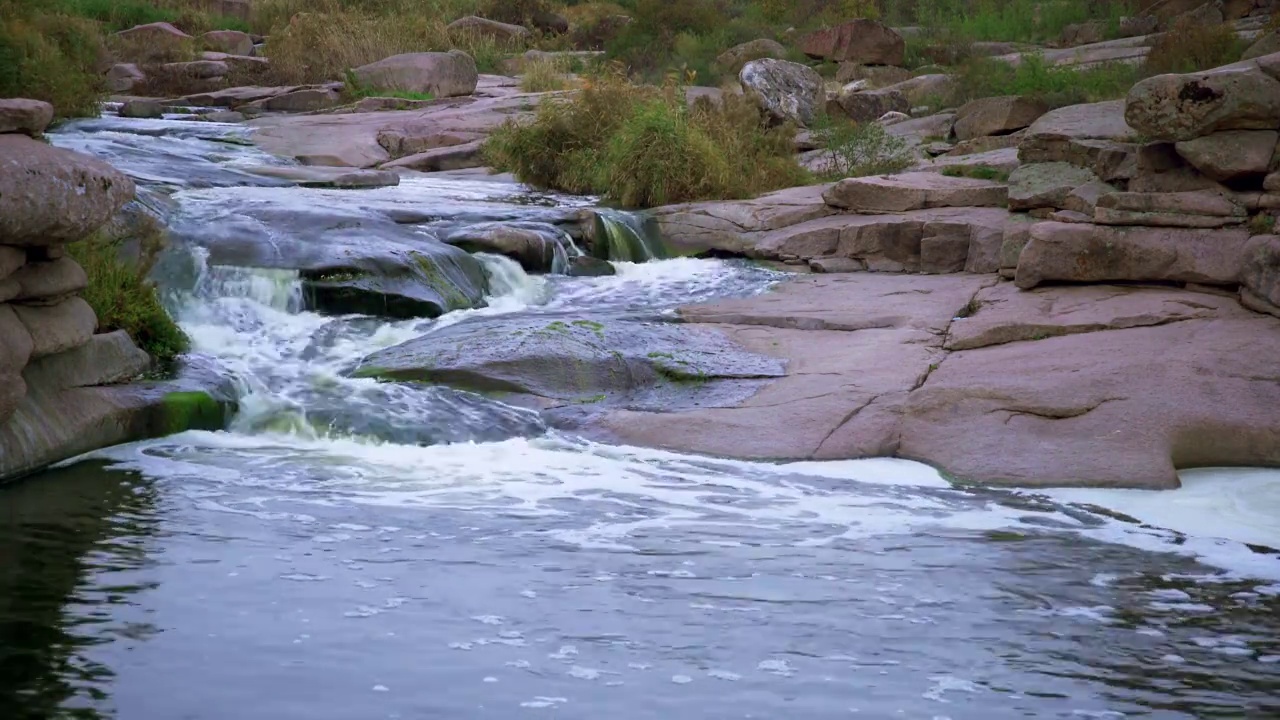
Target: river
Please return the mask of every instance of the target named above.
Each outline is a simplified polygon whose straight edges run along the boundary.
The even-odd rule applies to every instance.
[[[1002,720],[1008,718],[1275,718],[1280,708],[1280,472],[1207,468],[1183,473],[1184,488],[1175,492],[986,490],[953,486],[927,466],[896,460],[774,464],[739,462],[601,444],[550,427],[533,411],[447,388],[389,384],[346,376],[362,356],[450,324],[505,313],[556,315],[583,309],[616,316],[661,316],[685,301],[762,292],[784,275],[740,261],[677,259],[619,263],[612,277],[529,276],[509,259],[484,255],[488,306],[426,320],[324,315],[305,310],[305,287],[294,270],[219,267],[198,245],[207,232],[252,219],[275,243],[296,230],[290,218],[401,207],[456,223],[535,218],[593,200],[534,193],[510,182],[468,174],[406,178],[398,187],[363,190],[308,189],[261,181],[246,168],[275,162],[239,141],[243,127],[176,120],[124,121],[109,116],[64,127],[52,141],[105,157],[132,175],[167,217],[189,265],[164,280],[168,301],[196,348],[235,381],[242,410],[223,432],[194,432],[103,450],[0,491],[0,717],[146,720],[424,718],[885,718]]]

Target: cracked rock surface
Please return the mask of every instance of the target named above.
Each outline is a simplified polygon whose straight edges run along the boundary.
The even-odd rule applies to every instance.
[[[685,321],[717,330],[747,350],[784,359],[787,372],[736,406],[661,412],[611,408],[601,422],[615,440],[673,450],[755,459],[838,459],[893,455],[931,463],[960,480],[994,484],[1176,488],[1176,469],[1199,465],[1280,465],[1280,325],[1279,319],[1250,312],[1230,296],[1187,289],[1113,285],[1047,287],[1026,293],[992,275],[911,276],[867,273],[803,276],[760,296],[686,307],[679,312]]]

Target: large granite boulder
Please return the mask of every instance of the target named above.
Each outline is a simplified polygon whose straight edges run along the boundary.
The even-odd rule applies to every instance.
[[[249,56],[253,49],[254,44],[252,38],[248,33],[232,30],[214,30],[200,36],[200,42],[204,49],[236,56]]]
[[[1009,175],[1008,206],[1010,210],[1030,210],[1038,208],[1065,209],[1068,196],[1078,187],[1098,182],[1098,178],[1091,170],[1062,162],[1021,165]]]
[[[1276,29],[1264,34],[1246,49],[1241,58],[1245,60],[1253,59],[1277,53],[1280,53],[1280,29]]]
[[[1190,140],[1224,130],[1280,130],[1280,81],[1264,72],[1259,66],[1247,66],[1221,68],[1204,73],[1159,75],[1139,82],[1130,91],[1126,100],[1125,119],[1131,127],[1153,139],[1175,142]]]
[[[877,21],[860,18],[809,33],[799,40],[799,47],[807,56],[838,62],[853,62],[869,65],[902,65],[905,57],[905,42],[901,35],[889,27]]]
[[[957,111],[954,133],[957,139],[966,140],[982,136],[1001,135],[1020,130],[1029,126],[1051,109],[1048,104],[1042,100],[1019,96],[1002,96],[977,99],[965,104]]]
[[[759,59],[769,58],[780,59],[785,57],[786,49],[782,44],[772,39],[762,38],[737,45],[720,54],[717,58],[717,64],[728,73],[737,74],[747,62]]]
[[[745,64],[739,74],[739,79],[745,91],[754,97],[765,113],[775,122],[794,122],[805,127],[814,120],[821,108],[824,98],[823,80],[814,69],[800,64],[778,59],[766,58],[752,61]]]
[[[1125,121],[1125,101],[1119,100],[1069,106],[1050,111],[1035,121],[1026,131],[1018,151],[1018,157],[1022,164],[1064,162],[1092,170],[1098,177],[1107,182],[1130,179],[1136,171],[1137,133]]]
[[[852,83],[842,88],[836,100],[836,104],[843,115],[857,123],[873,122],[889,113],[908,113],[911,106],[905,95],[896,89],[890,88],[878,90],[862,90],[857,83]]]
[[[1031,230],[1028,243],[1019,256],[1015,281],[1020,288],[1031,288],[1046,282],[1100,282],[1123,281],[1150,282],[1186,282],[1229,286],[1238,283],[1249,234],[1245,229],[1189,229],[1158,227],[1116,227],[1087,224],[1044,222],[1035,225]]]
[[[1003,184],[985,180],[947,176],[932,172],[911,172],[895,175],[843,179],[823,193],[823,197],[829,205],[848,211],[862,213],[902,212],[919,209],[947,207],[1003,207],[1007,200],[1007,188]]]
[[[19,133],[34,137],[40,136],[52,121],[54,112],[52,105],[43,101],[19,98],[0,99],[0,134]]]
[[[1208,178],[1223,182],[1265,176],[1271,168],[1280,140],[1280,132],[1272,130],[1228,130],[1197,138],[1176,143],[1175,148],[1179,155]]]
[[[109,165],[89,156],[48,145],[19,134],[0,135],[0,244],[26,246],[54,245],[80,239],[107,222],[134,194],[134,184],[130,179]]]
[[[1241,298],[1245,305],[1261,312],[1266,312],[1280,317],[1280,236],[1272,235],[1251,237],[1244,250],[1244,262],[1241,273]]]
[[[418,93],[429,93],[438,98],[469,95],[474,93],[478,80],[478,74],[474,60],[463,51],[453,50],[446,53],[430,52],[401,54],[356,68],[352,71],[355,78],[363,85],[374,90],[395,90]]]

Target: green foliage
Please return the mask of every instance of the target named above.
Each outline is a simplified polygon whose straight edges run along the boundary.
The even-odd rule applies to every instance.
[[[694,200],[738,198],[803,182],[806,174],[795,162],[791,145],[791,128],[766,127],[756,106],[741,98],[727,95],[722,105],[703,99],[690,108],[681,85],[672,81],[661,87],[630,84],[617,68],[589,80],[575,98],[542,102],[532,123],[506,122],[485,144],[486,159],[494,168],[514,172],[524,183],[571,192],[601,194],[625,205],[643,207]]]
[[[109,237],[100,233],[67,246],[68,252],[84,269],[88,276],[88,287],[80,294],[96,312],[100,333],[121,329],[126,330],[138,346],[162,362],[171,360],[189,347],[189,339],[168,314],[161,302],[156,287],[146,278],[164,244],[163,233],[155,223],[144,223],[137,237],[139,260],[131,263],[125,256],[126,238]]]
[[[568,63],[561,58],[555,57],[535,59],[526,63],[521,74],[521,91],[533,93],[566,90],[569,85],[565,75],[568,70]]]
[[[977,41],[1039,42],[1057,39],[1067,25],[1094,20],[1106,20],[1113,35],[1122,16],[1134,14],[1131,0],[915,0],[914,23],[938,31]]]
[[[1183,19],[1157,38],[1146,59],[1144,69],[1147,76],[1169,73],[1191,73],[1232,63],[1240,59],[1246,45],[1235,33],[1230,25],[1212,25],[1192,23]]]
[[[1047,62],[1038,54],[1024,55],[1017,66],[991,58],[972,58],[961,67],[956,77],[961,102],[986,97],[1020,95],[1042,99],[1052,107],[1122,98],[1140,77],[1139,68],[1125,63],[1110,63],[1080,70],[1055,66]]]
[[[1249,221],[1248,226],[1251,235],[1268,235],[1276,233],[1277,220],[1275,216],[1265,212],[1261,212],[1252,216]]]
[[[103,78],[97,71],[99,61],[106,52],[100,35],[94,23],[78,18],[30,11],[29,6],[0,2],[0,97],[28,97],[52,103],[59,118],[96,115],[99,103],[106,90]]]
[[[1003,182],[1008,180],[1009,173],[986,165],[967,166],[963,165],[952,165],[942,169],[941,174],[950,177],[965,177],[975,179],[996,181]]]
[[[821,178],[828,181],[851,177],[890,174],[902,171],[914,164],[914,157],[903,139],[890,134],[878,123],[855,123],[846,119],[822,115],[813,124],[811,130],[813,137],[819,144],[823,152],[826,169]]]

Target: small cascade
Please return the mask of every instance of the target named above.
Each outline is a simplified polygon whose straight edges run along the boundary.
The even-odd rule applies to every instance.
[[[489,280],[489,294],[487,298],[490,308],[496,304],[517,306],[521,308],[545,303],[548,287],[544,277],[531,275],[516,261],[506,256],[492,253],[475,253],[474,257],[482,263]],[[557,245],[561,252],[557,256],[558,261],[564,251],[561,246]]]
[[[643,218],[636,214],[609,209],[599,208],[594,212],[595,254],[603,259],[627,262],[641,262],[667,258],[666,253],[660,240],[647,228]]]

